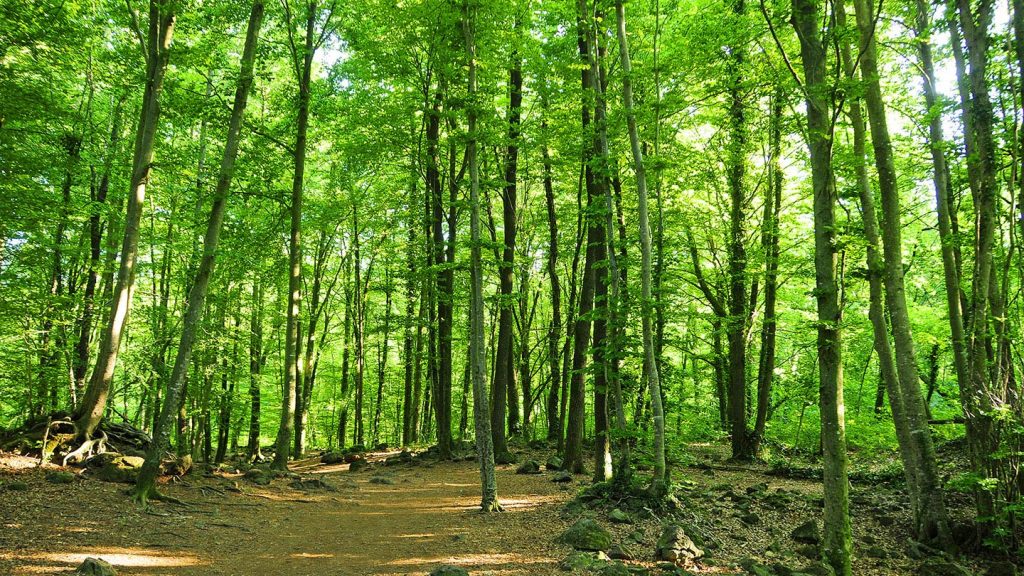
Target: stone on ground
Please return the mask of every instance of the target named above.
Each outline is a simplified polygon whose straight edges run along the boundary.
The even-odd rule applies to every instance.
[[[72,473],[64,471],[51,471],[46,473],[46,480],[53,484],[69,484],[73,483],[75,479],[75,475]]]
[[[516,474],[539,474],[541,473],[539,461],[538,463],[536,460],[525,460],[521,465],[517,467]]]
[[[564,464],[561,458],[557,456],[552,456],[545,462],[545,469],[549,471],[559,471],[563,469]]]
[[[609,513],[608,518],[611,522],[619,524],[631,524],[632,520],[630,516],[619,508],[615,508]]]
[[[85,559],[79,567],[75,570],[74,575],[79,576],[117,576],[117,570],[110,564],[102,559],[92,558],[90,557]]]
[[[663,530],[658,540],[656,548],[656,558],[660,560],[665,560],[674,562],[682,560],[687,560],[699,558],[703,556],[703,551],[695,545],[691,538],[687,535],[682,527],[678,525],[668,525]]]
[[[611,533],[594,520],[585,518],[578,521],[561,535],[558,541],[567,544],[578,550],[591,551],[605,551],[612,545]]]
[[[816,545],[820,543],[820,532],[816,520],[809,520],[794,529],[791,533],[791,536],[794,541],[804,544],[809,544]]]
[[[609,557],[603,552],[588,552],[574,551],[567,556],[560,564],[561,569],[568,571],[584,571],[600,569],[609,562]]]

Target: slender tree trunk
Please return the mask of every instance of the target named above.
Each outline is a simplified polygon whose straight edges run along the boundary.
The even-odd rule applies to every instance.
[[[764,306],[759,357],[757,395],[757,412],[752,439],[752,452],[756,455],[760,453],[769,414],[776,359],[776,343],[777,321],[776,310],[779,258],[779,217],[781,209],[783,174],[781,162],[782,146],[782,127],[785,92],[780,82],[773,93],[771,104],[771,116],[769,122],[770,159],[769,168],[769,181],[765,198],[762,225],[762,248],[765,256],[765,275]]]
[[[854,0],[857,23],[861,36],[860,58],[865,86],[865,97],[871,130],[871,136],[881,195],[882,213],[883,279],[895,350],[896,369],[902,398],[904,417],[907,421],[903,442],[908,444],[912,460],[904,463],[916,469],[910,471],[917,476],[917,534],[920,539],[931,540],[936,539],[946,547],[953,547],[949,530],[942,485],[938,475],[935,453],[921,390],[903,278],[900,202],[895,165],[887,123],[885,106],[879,81],[874,25],[875,21],[871,6],[864,0]]]
[[[354,313],[355,317],[354,332],[354,356],[355,368],[354,373],[355,401],[354,444],[365,447],[364,422],[363,414],[364,406],[365,332],[365,296],[363,292],[362,266],[359,235],[360,231],[358,220],[358,206],[353,205],[353,243],[354,287]]]
[[[169,439],[174,416],[180,404],[192,349],[201,318],[214,263],[240,140],[240,129],[252,82],[257,43],[264,7],[262,1],[255,1],[252,6],[240,68],[240,73],[230,120],[211,212],[203,242],[202,258],[190,291],[177,354],[160,416],[143,466],[138,478],[135,491],[135,498],[144,503],[156,494],[155,480],[159,472],[160,461],[169,444]]]
[[[414,442],[415,412],[414,376],[418,365],[418,351],[414,351],[415,337],[419,329],[416,313],[417,287],[416,245],[417,241],[415,210],[416,187],[414,179],[410,187],[408,244],[407,249],[406,294],[406,317],[404,321],[403,347],[404,371],[404,380],[402,414],[402,446],[408,446]]]
[[[478,459],[480,467],[482,496],[481,509],[486,512],[501,510],[497,495],[493,450],[487,404],[486,367],[484,352],[484,318],[480,218],[480,170],[477,157],[476,66],[476,51],[474,33],[476,7],[470,8],[470,0],[463,0],[463,28],[468,62],[469,104],[467,110],[468,158],[470,175],[471,251],[470,264],[471,280],[471,324],[469,345],[472,366],[471,370],[474,401],[474,420]]]
[[[89,238],[90,252],[87,279],[84,294],[82,314],[78,326],[78,335],[72,369],[74,382],[73,395],[73,405],[77,406],[78,400],[85,391],[94,316],[96,303],[95,296],[102,264],[101,259],[101,245],[103,233],[103,226],[101,220],[101,212],[107,201],[111,172],[122,131],[121,117],[124,98],[120,96],[114,108],[112,126],[101,178],[98,187],[90,199],[93,203],[89,220]],[[107,225],[108,233],[113,229],[109,221]]]
[[[385,278],[385,314],[383,337],[379,350],[377,395],[374,413],[373,430],[373,444],[376,445],[380,439],[380,425],[384,395],[384,389],[386,381],[387,359],[389,352],[390,329],[391,323],[391,307],[392,301],[390,288],[391,284],[390,278]]]
[[[299,87],[296,138],[294,150],[294,169],[290,205],[289,276],[286,319],[285,350],[285,374],[282,398],[282,408],[274,458],[272,465],[275,469],[286,470],[290,454],[299,386],[302,380],[302,363],[300,359],[300,340],[302,281],[302,252],[301,231],[302,209],[310,94],[311,72],[314,50],[314,36],[317,17],[317,4],[313,0],[307,6],[303,52],[293,51],[292,58]]]
[[[252,300],[250,308],[249,374],[250,384],[249,390],[250,400],[250,420],[247,451],[247,459],[251,461],[262,458],[260,447],[261,429],[261,390],[262,370],[265,360],[265,355],[263,339],[263,326],[262,321],[264,286],[262,278],[257,274],[252,283]]]
[[[831,106],[825,97],[830,93],[826,59],[827,55],[821,37],[821,7],[818,0],[792,0],[793,24],[800,41],[806,96],[808,144],[810,154],[813,191],[815,257],[815,297],[817,304],[818,356],[822,447],[824,454],[824,521],[823,556],[839,576],[850,576],[852,540],[849,512],[849,495],[843,397],[843,379],[841,355],[841,322],[840,287],[837,283],[834,206],[836,202],[832,158]]]
[[[76,430],[81,437],[90,438],[102,419],[117,363],[121,338],[130,312],[138,248],[141,215],[154,158],[154,147],[160,112],[160,98],[174,29],[175,15],[172,9],[175,3],[168,0],[151,0],[146,55],[146,84],[134,148],[131,180],[119,266],[108,320],[102,331],[96,362],[85,396],[74,416]]]
[[[543,177],[549,237],[547,256],[547,272],[550,283],[551,319],[548,331],[548,356],[550,385],[547,398],[546,409],[548,427],[547,432],[547,440],[561,442],[562,434],[562,423],[559,413],[559,394],[562,382],[560,360],[562,322],[561,309],[561,287],[558,276],[557,265],[559,256],[557,215],[554,192],[551,161],[547,145],[542,145]],[[543,135],[547,135],[547,122],[543,119],[541,128]],[[546,98],[542,95],[543,100],[546,108]]]
[[[646,170],[635,117],[632,87],[632,71],[627,32],[624,4],[622,0],[617,0],[615,5],[617,18],[617,32],[621,62],[623,69],[623,102],[625,108],[638,196],[639,229],[641,244],[641,318],[644,361],[644,372],[651,397],[654,423],[654,472],[651,489],[655,495],[666,494],[668,479],[665,452],[665,425],[659,369],[654,342],[654,332],[652,328],[652,310],[655,304],[652,292],[652,255],[651,236],[648,209]]]

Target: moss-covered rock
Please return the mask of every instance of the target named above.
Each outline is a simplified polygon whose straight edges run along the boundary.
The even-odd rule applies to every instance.
[[[605,551],[612,545],[612,537],[610,532],[592,519],[581,519],[568,529],[559,537],[558,541],[569,545],[578,550],[591,551]]]

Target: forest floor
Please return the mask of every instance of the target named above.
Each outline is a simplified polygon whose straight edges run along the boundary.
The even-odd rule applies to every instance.
[[[130,501],[126,486],[77,477],[68,484],[52,483],[54,468],[36,467],[36,460],[0,453],[0,575],[70,574],[86,557],[99,557],[115,565],[121,575],[379,575],[424,574],[445,563],[460,566],[475,574],[528,575],[565,574],[558,565],[572,550],[555,538],[581,516],[591,516],[612,531],[616,542],[635,553],[637,566],[653,567],[654,544],[667,513],[641,509],[631,510],[632,524],[612,524],[606,516],[616,502],[602,502],[590,507],[567,505],[590,478],[579,475],[569,484],[551,482],[554,474],[516,475],[514,466],[498,467],[499,496],[505,513],[479,514],[479,479],[476,461],[438,462],[418,458],[409,464],[385,466],[383,459],[396,453],[368,454],[369,466],[354,473],[347,464],[323,465],[316,458],[295,462],[291,470],[305,478],[319,478],[335,489],[295,489],[292,478],[277,478],[265,487],[248,482],[240,473],[193,473],[161,487],[165,492],[185,502],[184,506],[158,503],[145,511]],[[820,481],[779,477],[763,466],[734,466],[726,463],[717,447],[696,447],[690,465],[675,470],[682,505],[674,514],[710,548],[706,561],[688,567],[694,574],[741,574],[737,564],[753,559],[766,564],[778,562],[797,567],[808,562],[789,534],[797,525],[820,516]],[[857,576],[916,574],[917,564],[906,530],[909,519],[898,493],[871,481],[854,484],[853,503]],[[548,454],[539,452],[531,456],[543,462]]]

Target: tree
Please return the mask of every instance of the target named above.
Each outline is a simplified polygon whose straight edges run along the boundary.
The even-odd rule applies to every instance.
[[[229,122],[225,148],[203,244],[203,255],[189,294],[188,303],[174,366],[159,419],[155,427],[154,438],[147,452],[145,462],[137,480],[134,495],[135,499],[145,505],[149,498],[159,497],[155,482],[159,472],[161,460],[169,444],[172,423],[175,417],[190,360],[197,329],[201,320],[210,279],[212,275],[226,207],[237,156],[242,122],[253,80],[253,71],[260,27],[263,19],[264,5],[258,0],[252,4],[241,61],[239,79]]]

